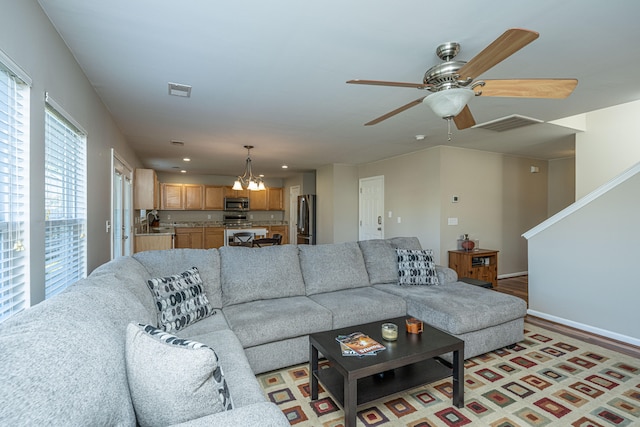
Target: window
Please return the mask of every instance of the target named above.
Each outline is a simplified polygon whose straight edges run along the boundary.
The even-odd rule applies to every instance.
[[[30,79],[17,66],[0,51],[0,323],[29,305],[28,252],[25,248],[28,240],[28,217],[29,111]]]
[[[47,95],[45,118],[45,299],[52,297],[74,282],[86,277],[86,229],[87,219],[86,196],[86,135],[61,108]]]

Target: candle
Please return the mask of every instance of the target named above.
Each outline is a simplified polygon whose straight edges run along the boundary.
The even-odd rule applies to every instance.
[[[381,328],[382,336],[383,339],[389,341],[393,341],[397,340],[398,334],[398,329],[396,324],[390,323],[384,323]]]

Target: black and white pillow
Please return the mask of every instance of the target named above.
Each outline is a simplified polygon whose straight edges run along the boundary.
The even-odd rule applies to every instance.
[[[201,343],[180,338],[149,325],[139,324],[129,324],[126,333],[125,357],[128,381],[138,423],[142,426],[168,425],[176,424],[219,412],[233,409],[233,404],[224,374],[217,355],[213,349]]]
[[[203,283],[196,267],[192,268],[180,274],[164,277],[150,279],[146,282],[156,301],[158,320],[158,326],[167,332],[178,331],[190,325],[215,313],[204,291]]]
[[[438,285],[438,279],[433,258],[433,252],[431,249],[425,250],[410,250],[397,248],[396,251],[398,263],[398,283],[401,285]]]

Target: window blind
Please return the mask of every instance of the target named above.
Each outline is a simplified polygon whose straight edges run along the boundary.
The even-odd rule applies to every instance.
[[[52,297],[74,282],[86,277],[86,230],[87,218],[86,195],[86,138],[84,133],[71,123],[59,109],[54,108],[54,103],[47,98],[45,117],[45,298]]]
[[[29,134],[29,85],[15,73],[3,61],[5,55],[0,55],[0,323],[29,305],[28,273],[29,253],[25,248],[28,237],[28,196]]]

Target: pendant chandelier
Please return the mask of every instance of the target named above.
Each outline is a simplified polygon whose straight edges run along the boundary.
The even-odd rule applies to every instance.
[[[234,190],[240,190],[247,189],[253,191],[258,191],[266,189],[262,177],[260,176],[257,177],[253,175],[252,170],[252,165],[250,155],[250,150],[255,147],[250,145],[245,145],[244,148],[247,149],[247,156],[244,173],[242,176],[238,176],[232,188]]]

